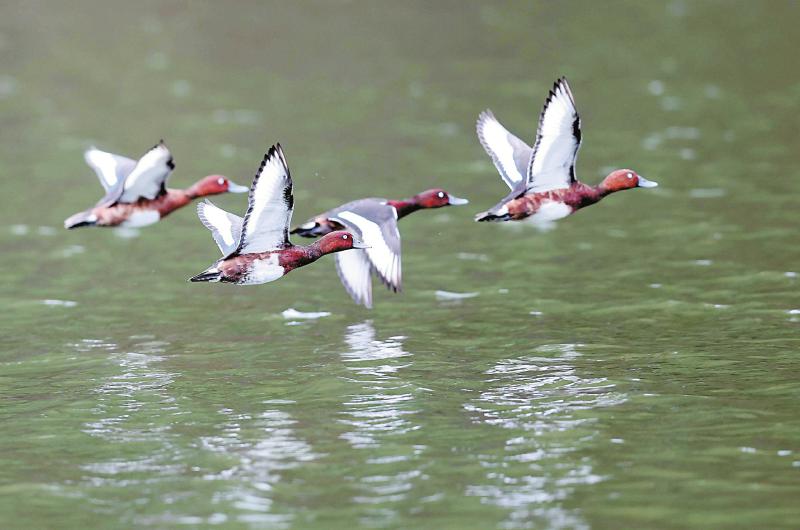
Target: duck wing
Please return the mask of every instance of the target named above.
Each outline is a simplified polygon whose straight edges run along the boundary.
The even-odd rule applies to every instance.
[[[140,158],[133,169],[126,177],[119,188],[115,190],[118,195],[117,197],[109,197],[118,202],[129,203],[135,202],[141,198],[153,199],[162,194],[166,191],[165,184],[167,178],[175,166],[172,155],[162,140]]]
[[[262,252],[289,247],[288,230],[294,205],[291,176],[281,146],[278,144],[271,147],[265,155],[251,186],[248,199],[249,205],[243,221],[241,235],[234,253],[243,254]]]
[[[537,136],[527,171],[527,191],[539,192],[568,187],[575,181],[575,166],[577,155],[581,142],[580,118],[576,109],[574,99],[566,79],[562,78],[556,81],[547,98],[540,116]]]
[[[528,166],[533,152],[531,147],[503,127],[488,108],[480,114],[476,126],[477,134],[481,144],[486,152],[492,159],[495,166],[506,184],[513,190],[518,183],[526,181]]]
[[[371,268],[389,289],[396,292],[402,289],[401,241],[397,223],[397,210],[383,201],[365,199],[359,201],[355,201],[331,212],[330,218],[356,233],[369,248],[363,250],[370,262]]]
[[[362,249],[352,249],[350,250],[336,253],[335,257],[337,272],[340,279],[347,292],[357,304],[361,304],[368,308],[372,308],[372,285],[371,276],[372,264],[366,250]]]
[[[215,205],[207,199],[203,202],[198,203],[197,208],[197,214],[201,221],[212,233],[214,239],[223,255],[228,256],[234,252],[241,237],[243,222],[243,218],[225,211]]]
[[[107,194],[119,183],[123,182],[136,166],[136,161],[129,158],[100,150],[94,147],[91,147],[84,152],[84,157],[86,164],[93,169]]]

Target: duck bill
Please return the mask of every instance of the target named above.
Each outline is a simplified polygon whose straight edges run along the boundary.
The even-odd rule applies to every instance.
[[[449,195],[449,199],[448,201],[449,205],[464,205],[469,203],[468,199],[456,197],[451,195]]]
[[[249,188],[245,186],[239,185],[229,181],[228,186],[228,192],[233,193],[245,193],[249,191]]]
[[[352,249],[366,249],[371,247],[371,245],[366,244],[362,238],[354,235],[351,235],[352,239]]]
[[[638,178],[638,187],[647,188],[653,188],[658,186],[658,182],[648,180],[640,176]]]

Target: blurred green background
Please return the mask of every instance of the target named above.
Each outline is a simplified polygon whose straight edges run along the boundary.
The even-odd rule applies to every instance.
[[[755,528],[800,527],[799,323],[797,214],[800,3],[671,0],[664,2],[3,2],[0,6],[0,270],[0,418],[0,525],[4,528]],[[61,229],[62,219],[93,204],[103,193],[81,153],[89,144],[136,158],[162,137],[178,164],[169,185],[183,188],[211,172],[248,184],[269,144],[282,142],[295,181],[295,221],[364,195],[403,198],[437,185],[472,201],[469,206],[416,213],[402,222],[405,293],[393,295],[376,286],[374,311],[355,306],[340,286],[330,257],[265,286],[195,285],[184,281],[218,258],[217,248],[190,206],[141,231]],[[579,178],[594,185],[613,167],[631,167],[661,187],[620,193],[540,234],[527,226],[474,224],[471,215],[494,204],[507,190],[473,133],[476,115],[488,106],[511,131],[532,142],[542,102],[556,77],[568,76],[584,123]],[[247,199],[235,194],[214,201],[241,215]],[[287,308],[332,313],[316,320],[283,317]],[[451,301],[436,291],[475,294]]]

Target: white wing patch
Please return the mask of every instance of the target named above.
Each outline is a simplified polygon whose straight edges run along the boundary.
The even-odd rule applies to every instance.
[[[253,261],[252,268],[250,272],[241,284],[246,285],[262,284],[274,281],[285,275],[284,269],[279,263],[279,255],[275,253],[270,255],[266,258]]]
[[[564,77],[556,82],[547,99],[540,117],[537,139],[533,149],[527,176],[528,191],[539,192],[568,187],[575,180],[574,167],[581,140],[580,121],[571,91]]]
[[[351,298],[358,304],[362,304],[368,308],[372,308],[372,289],[371,270],[372,266],[369,258],[365,250],[359,249],[352,249],[346,251],[335,253],[337,272],[341,281]]]
[[[365,244],[369,246],[366,251],[374,269],[384,283],[395,291],[401,289],[401,258],[399,253],[393,252],[383,237],[380,226],[376,223],[351,211],[342,211],[336,215],[357,227]]]
[[[211,231],[214,239],[223,255],[229,255],[235,250],[241,235],[243,218],[225,211],[207,200],[204,202],[198,203],[197,208],[198,215],[203,224]]]
[[[159,195],[168,176],[174,168],[173,157],[163,141],[155,146],[139,159],[135,167],[125,180],[123,191],[118,201],[128,203],[135,202],[140,198],[153,199]]]
[[[160,212],[153,210],[139,210],[133,212],[127,219],[119,225],[126,228],[138,228],[154,224],[160,220]]]
[[[122,156],[102,151],[93,147],[84,152],[84,158],[86,163],[94,170],[106,192],[112,188],[121,180],[125,179],[136,165],[136,161]]]
[[[241,238],[237,251],[242,254],[262,252],[284,248],[288,242],[288,227],[290,223],[293,207],[292,184],[288,168],[280,144],[270,149],[266,155],[251,187],[249,198],[249,207],[245,216]]]
[[[514,189],[517,183],[524,180],[527,168],[525,166],[530,158],[530,147],[506,130],[494,116],[488,109],[480,114],[476,126],[479,139],[486,152],[492,159],[495,166],[510,189]],[[523,159],[522,168],[517,165],[515,154]]]

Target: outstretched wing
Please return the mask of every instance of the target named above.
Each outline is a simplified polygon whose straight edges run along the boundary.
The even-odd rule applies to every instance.
[[[574,99],[566,79],[562,78],[556,81],[547,98],[540,116],[538,131],[527,173],[527,187],[529,191],[539,192],[568,187],[575,181],[575,164],[581,141],[580,119],[575,104]]]
[[[495,166],[508,186],[512,189],[520,182],[525,181],[532,152],[531,147],[503,127],[488,108],[480,114],[476,126],[477,134],[481,144],[487,153],[492,159]]]
[[[365,250],[374,271],[388,288],[396,292],[400,290],[402,285],[401,254],[401,243],[399,231],[397,225],[397,213],[394,208],[384,203],[369,201],[359,201],[352,205],[350,209],[336,211],[331,218],[356,233],[369,248]]]
[[[372,308],[372,283],[371,274],[372,264],[366,251],[362,249],[354,249],[341,252],[335,254],[336,265],[338,275],[347,292],[357,304],[361,304],[368,308]]]
[[[121,202],[127,203],[136,202],[139,198],[153,199],[165,192],[165,181],[175,166],[172,155],[162,140],[141,157],[134,168],[125,178],[122,192],[118,199]]]
[[[249,194],[249,206],[244,218],[241,236],[235,252],[239,254],[255,253],[284,248],[289,245],[288,230],[293,209],[292,179],[281,146],[278,144],[271,147],[265,155],[260,167],[254,178]]]
[[[241,237],[241,233],[243,224],[243,218],[225,211],[206,200],[197,204],[197,212],[201,221],[212,233],[214,239],[223,255],[227,256],[234,252]]]
[[[133,170],[136,165],[136,161],[126,157],[107,152],[101,151],[93,146],[84,152],[84,157],[85,161],[94,171],[97,175],[103,188],[107,193],[126,178]]]

